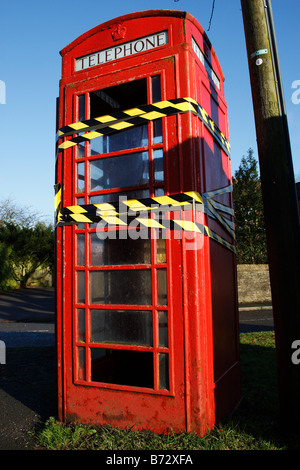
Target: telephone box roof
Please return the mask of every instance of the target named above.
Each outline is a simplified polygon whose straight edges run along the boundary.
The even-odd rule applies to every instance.
[[[189,21],[194,24],[201,34],[205,39],[215,60],[220,72],[221,72],[222,80],[224,80],[224,78],[221,67],[215,52],[207,35],[198,20],[186,11],[171,10],[163,9],[158,9],[154,10],[148,10],[131,13],[120,16],[100,24],[84,33],[76,38],[76,39],[66,46],[60,51],[61,56],[63,57],[73,49],[87,39],[94,35],[111,27],[115,24],[137,19],[141,18],[154,17],[172,17],[182,19],[186,21]]]

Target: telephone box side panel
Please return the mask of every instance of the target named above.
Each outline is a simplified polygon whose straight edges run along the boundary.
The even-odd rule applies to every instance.
[[[209,248],[209,241],[204,235],[195,232],[183,233],[182,244],[183,288],[184,301],[183,305],[185,330],[186,397],[187,421],[187,432],[197,432],[203,435],[206,429],[211,429],[215,423],[212,334],[210,321],[211,314],[210,268],[207,256]],[[204,182],[201,172],[197,171],[201,154],[201,149],[199,143],[201,139],[201,130],[198,117],[193,115],[179,116],[178,139],[180,143],[178,149],[180,161],[180,191],[193,191],[204,192]],[[197,83],[191,44],[185,41],[178,56],[177,77],[177,88],[181,96],[190,96],[196,99],[197,95],[196,89]],[[203,213],[192,210],[184,212],[184,219],[204,224]]]
[[[57,373],[58,397],[58,415],[60,419],[64,420],[64,377],[64,341],[63,337],[64,325],[64,290],[63,286],[64,270],[64,228],[56,226],[55,233],[55,251],[56,255],[55,260],[55,292],[56,314],[56,323],[55,327],[56,335]],[[63,206],[64,190],[64,162],[61,154],[56,148],[55,176],[56,192],[55,198],[56,206],[56,217],[58,222],[60,215],[60,210]],[[65,92],[64,88],[60,83],[60,88],[57,111],[57,127],[61,128],[64,124]]]
[[[72,278],[72,234],[75,227],[67,226],[57,226],[56,231],[57,235],[56,248],[59,255],[56,261],[56,287],[57,319],[56,323],[57,333],[58,377],[59,389],[59,394],[58,398],[59,404],[59,417],[64,421],[66,414],[67,398],[67,377],[72,374],[72,370],[66,368],[68,351],[68,342],[72,329],[71,312],[73,303]],[[57,169],[56,184],[58,184],[60,189],[60,208],[72,206],[72,181],[74,177],[72,161],[72,150],[68,149],[63,151],[58,151],[56,155],[56,163]],[[66,87],[61,79],[60,85],[59,106],[59,128],[71,122],[69,117],[72,113],[72,103],[67,99]]]
[[[55,227],[55,316],[56,320],[55,325],[56,352],[57,362],[56,370],[57,374],[56,381],[57,379],[58,407],[58,415],[61,420],[63,417],[63,373],[62,334],[62,311],[63,307],[62,302],[62,255],[62,229],[58,227]],[[59,211],[61,207],[62,181],[62,164],[61,159],[58,158],[58,152],[56,153],[55,170],[55,217],[59,218]],[[62,111],[64,107],[63,94],[63,90],[60,89],[60,95],[57,101],[57,110],[56,121],[57,119],[56,132],[62,125]]]
[[[210,290],[210,300],[206,302],[207,338],[212,340],[213,356],[213,366],[208,370],[213,372],[213,381],[215,385],[215,397],[216,419],[222,417],[236,406],[240,399],[239,354],[239,340],[237,298],[236,261],[234,251],[234,238],[219,220],[206,215],[205,219],[208,227],[219,235],[231,245],[231,249],[210,238],[205,251],[206,253],[207,275],[206,280]],[[196,82],[196,99],[224,135],[229,141],[228,114],[223,85],[224,78],[217,58],[206,36],[202,36],[195,28],[187,31],[188,40],[192,45],[192,53],[194,60]],[[230,188],[232,184],[231,165],[230,156],[226,154],[214,137],[204,124],[200,122],[200,157],[196,163],[198,175],[199,192],[215,191],[224,188]],[[212,200],[223,204],[233,211],[232,189],[226,193],[213,197]],[[233,222],[233,216],[220,212],[222,216]]]
[[[215,385],[224,371],[219,363],[222,358],[217,344],[213,340],[214,336],[218,335],[222,326],[218,320],[221,313],[218,304],[219,294],[215,287],[215,276],[218,272],[218,262],[224,263],[227,270],[231,268],[231,260],[226,260],[227,251],[215,264],[214,251],[216,242],[203,237],[195,242],[202,244],[202,249],[191,248],[191,242],[184,237],[183,245],[184,295],[185,341],[186,355],[187,417],[188,430],[200,429],[203,424],[213,425],[215,417],[215,404],[220,409],[220,394],[214,392]],[[179,96],[191,96],[196,99],[227,139],[229,140],[226,103],[224,98],[223,75],[216,57],[210,45],[197,28],[186,22],[186,42],[182,44],[177,65],[177,89]],[[195,190],[201,193],[226,187],[231,184],[231,175],[228,157],[221,148],[209,130],[193,116],[179,116],[180,126],[179,147],[180,159],[181,191]],[[226,356],[230,356],[231,338],[227,338],[226,347]],[[229,298],[228,310],[230,316],[234,315],[234,306]],[[231,207],[233,202],[226,194],[222,201]],[[234,280],[230,278],[227,294],[234,289]],[[222,227],[216,226],[216,231],[228,238]],[[214,224],[202,215],[201,223]],[[233,387],[230,381],[228,387]],[[227,302],[225,296],[222,300]]]

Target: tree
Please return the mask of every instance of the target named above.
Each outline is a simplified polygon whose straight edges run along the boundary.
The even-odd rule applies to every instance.
[[[8,258],[11,251],[11,249],[5,245],[6,244],[0,242],[0,289],[5,289],[12,274]]]
[[[29,279],[38,268],[49,267],[52,272],[54,264],[54,230],[52,225],[48,225],[40,221],[38,215],[27,208],[18,208],[9,198],[0,203],[0,260],[1,264],[0,269],[0,285],[3,289],[9,276],[19,283],[21,287],[26,287]]]
[[[40,215],[36,212],[33,212],[30,207],[19,207],[9,198],[1,200],[0,205],[0,228],[2,228],[4,224],[12,224],[21,228],[26,227],[34,227],[36,223],[40,221],[41,219]]]
[[[257,162],[253,154],[253,150],[250,148],[246,157],[243,156],[239,168],[235,173],[233,180],[233,194],[235,217],[235,225],[237,248],[237,262],[243,264],[268,263],[266,243],[263,206],[260,180],[257,167]]]
[[[21,227],[8,223],[2,225],[0,236],[0,242],[10,249],[7,259],[11,269],[12,277],[19,282],[21,287],[26,287],[29,279],[39,267],[53,266],[54,243],[53,228],[42,223],[38,222],[34,227]]]

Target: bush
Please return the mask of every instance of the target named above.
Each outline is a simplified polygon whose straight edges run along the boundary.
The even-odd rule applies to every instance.
[[[12,274],[9,262],[9,257],[11,250],[10,248],[3,243],[0,242],[0,288],[1,290],[6,288],[12,276]]]

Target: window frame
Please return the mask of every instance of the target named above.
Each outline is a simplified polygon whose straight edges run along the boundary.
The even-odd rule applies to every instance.
[[[147,264],[134,264],[118,266],[112,265],[97,267],[90,265],[90,233],[96,233],[96,227],[82,224],[73,228],[75,236],[75,247],[73,259],[73,286],[77,290],[76,277],[76,272],[85,271],[85,304],[74,302],[73,309],[73,357],[74,383],[97,387],[137,390],[162,395],[174,395],[174,386],[171,372],[173,368],[172,339],[172,321],[169,313],[170,305],[158,305],[158,270],[165,269],[168,273],[169,241],[166,239],[166,259],[164,263],[159,262],[157,258],[157,242],[155,232],[151,228],[151,262]],[[92,381],[91,368],[91,349],[97,348],[102,349],[108,348],[113,349],[152,352],[154,361],[153,363],[154,385],[153,389],[126,385]],[[137,270],[146,269],[151,271],[152,287],[152,305],[91,304],[89,300],[89,272],[109,270]],[[153,346],[148,346],[111,344],[103,343],[95,343],[91,341],[90,330],[91,319],[90,314],[93,309],[114,310],[140,310],[152,312]],[[154,143],[154,124],[152,120],[148,124],[148,145],[132,149],[128,149],[102,154],[100,158],[111,158],[126,155],[133,152],[147,151],[149,160],[149,183],[137,186],[131,186],[121,189],[125,192],[136,189],[141,190],[149,189],[151,197],[158,195],[157,191],[163,191],[165,181],[154,182],[154,152],[161,149],[165,154],[166,140],[166,129],[162,120],[162,143]],[[84,200],[85,205],[90,203],[90,198],[119,192],[118,189],[102,190],[91,192],[88,185],[89,177],[89,162],[99,159],[99,155],[90,155],[88,142],[85,146],[84,157],[78,157],[77,148],[73,149],[73,174],[77,175],[76,165],[84,161],[85,167],[85,192],[76,192],[77,184],[77,176],[74,180],[73,186],[74,204]],[[158,72],[144,75],[147,81],[147,94],[148,104],[152,102],[152,77],[161,76],[161,99],[165,99],[166,93],[164,70]],[[159,359],[162,354],[168,355],[168,390],[159,387]],[[159,314],[163,311],[167,312],[168,324],[168,341],[167,346],[159,346]],[[85,235],[85,266],[77,266],[77,241],[78,235]],[[79,341],[77,337],[78,319],[76,313],[75,312],[85,310],[85,342]],[[81,379],[79,373],[78,360],[79,350],[82,355],[82,348],[85,348],[85,380]],[[89,105],[88,94],[94,90],[86,90],[85,95],[85,117],[89,119]],[[84,93],[76,93],[74,97],[74,109],[76,118],[78,118],[78,97]],[[166,296],[170,299],[169,291]],[[164,166],[165,168],[165,159],[163,155]],[[169,290],[168,281],[167,288]]]

